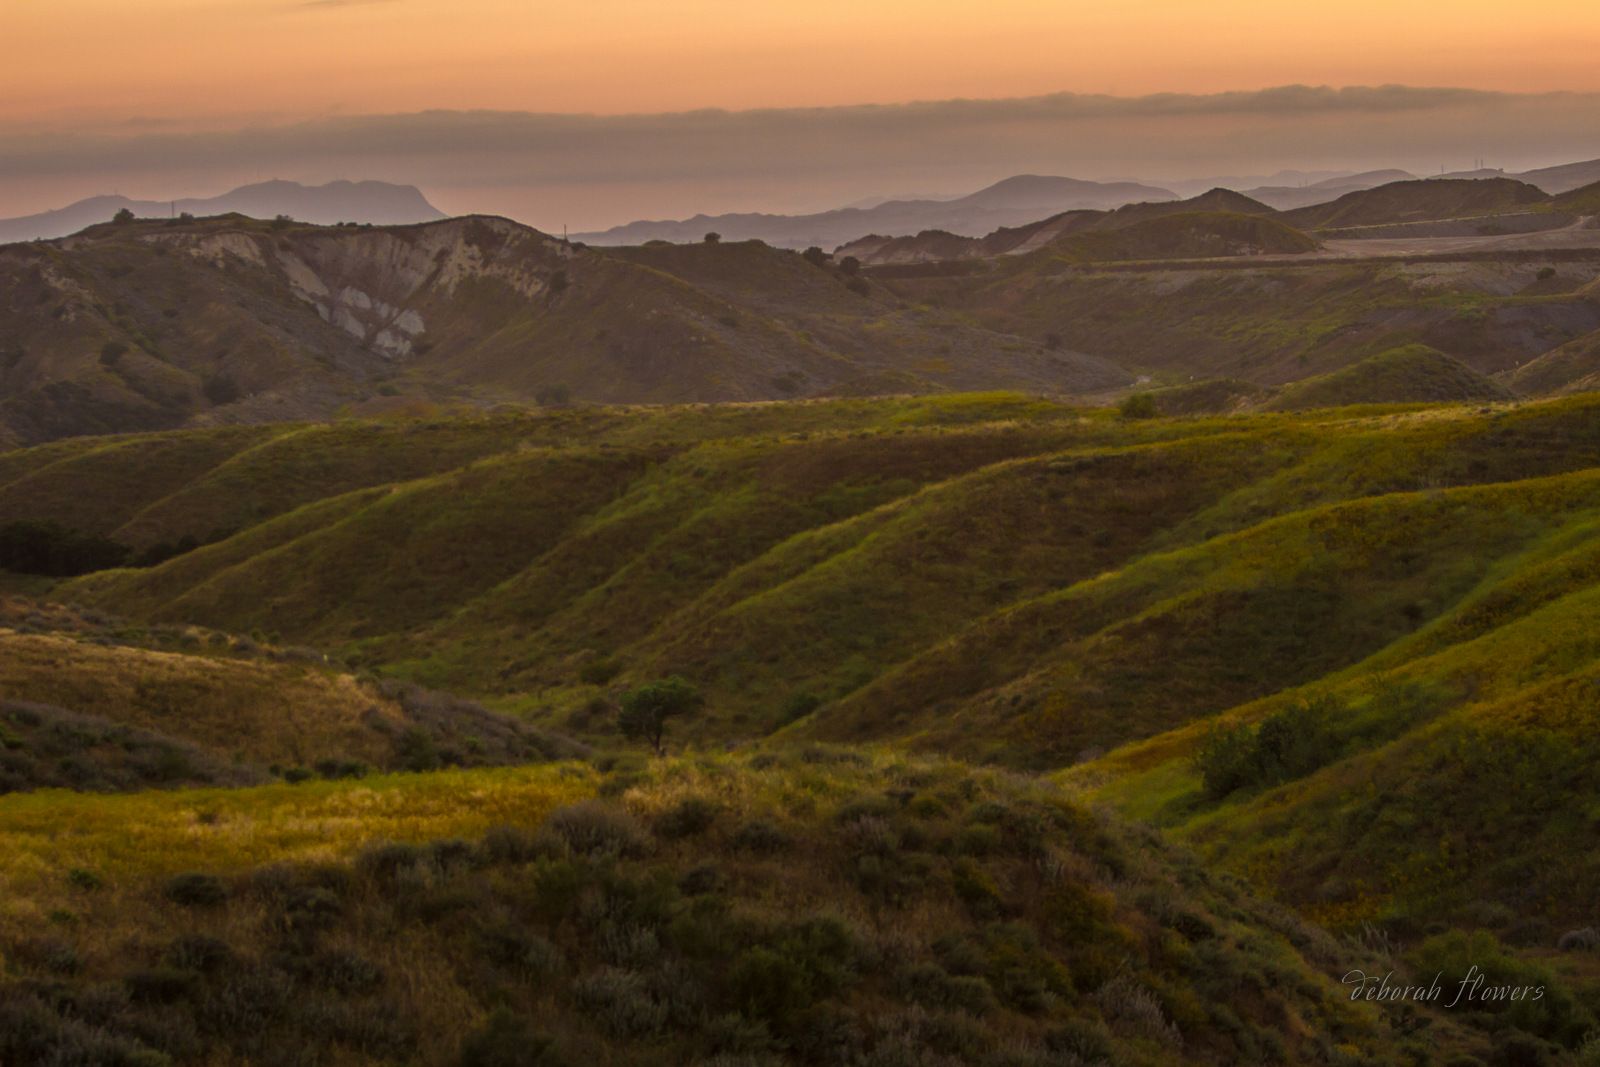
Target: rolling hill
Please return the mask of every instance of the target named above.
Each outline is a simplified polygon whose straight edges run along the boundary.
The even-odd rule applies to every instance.
[[[1390,375],[1472,401],[1157,417],[1007,394],[544,411],[200,429],[65,441],[0,453],[0,512],[138,546],[204,541],[162,561],[33,582],[33,595],[74,608],[8,600],[0,627],[0,755],[25,790],[0,804],[1,1051],[24,1060],[89,1042],[101,1059],[153,1052],[181,1062],[265,1054],[456,1064],[509,1044],[567,1060],[667,1063],[726,1053],[806,1063],[817,1027],[866,1052],[980,1063],[997,1042],[1056,1061],[1414,1063],[1421,1053],[1567,1062],[1593,1025],[1595,967],[1582,939],[1591,914],[1600,505],[1600,395],[1517,403],[1487,395],[1493,383],[1434,351],[1407,348],[1307,387],[1301,400],[1361,401]],[[1547,989],[1538,1007],[1353,1006],[1338,979],[1353,969],[1458,975],[1471,963]],[[668,730],[669,759],[618,755],[617,706],[633,688],[676,674],[706,700]],[[78,732],[83,781],[139,791],[112,800],[58,790],[57,725]],[[420,731],[445,769],[412,769]],[[699,285],[740,286],[695,260]],[[397,771],[347,778],[341,762]]]
[[[1533,185],[1507,178],[1450,180],[1433,179],[1395,182],[1346,194],[1329,202],[1284,212],[1284,222],[1309,231],[1340,227],[1352,227],[1501,214],[1548,201],[1548,194]]]
[[[1284,389],[1268,403],[1268,407],[1287,410],[1364,404],[1437,402],[1504,401],[1512,399],[1511,391],[1496,381],[1425,345],[1412,345],[1377,354],[1333,373],[1299,381]]]

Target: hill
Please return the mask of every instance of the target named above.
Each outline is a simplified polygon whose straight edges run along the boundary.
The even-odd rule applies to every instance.
[[[1244,221],[1244,216],[1273,216],[1272,209],[1238,193],[1220,188],[1189,199],[1129,204],[1108,212],[1082,210],[1063,213],[1028,225],[997,230],[981,238],[968,238],[941,231],[927,231],[912,237],[889,238],[873,234],[838,248],[836,258],[853,257],[870,266],[892,266],[1020,255],[1050,247],[1097,259],[1156,259],[1251,254],[1250,250],[1292,253],[1314,249],[1316,243],[1283,227]],[[1110,232],[1129,231],[1120,238],[1080,239],[1080,235]],[[1163,224],[1157,221],[1183,215],[1185,221]]]
[[[1202,414],[1250,391],[1226,381],[1149,394],[1178,418],[1001,394],[545,412],[169,432],[0,452],[0,511],[177,554],[44,583],[37,594],[78,608],[13,603],[0,636],[0,759],[31,792],[0,805],[1,946],[0,1052],[28,1061],[76,1040],[151,1046],[182,1062],[263,1054],[455,1064],[500,1041],[573,1059],[673,1063],[726,1053],[805,1063],[821,1020],[851,1048],[980,1063],[999,1038],[1043,1057],[1208,1062],[1417,1062],[1424,1030],[1428,1053],[1566,1062],[1593,1026],[1592,895],[1600,560],[1600,397]],[[256,785],[322,752],[390,769],[409,765],[395,735],[438,729],[433,751],[491,765],[622,745],[617,709],[639,685],[684,677],[706,703],[668,726],[669,759],[601,753],[587,763],[458,769]],[[1458,974],[1473,964],[1547,990],[1540,1003],[1457,1011],[1350,1004],[1345,973]],[[1372,376],[1483,386],[1440,353],[1411,348],[1318,387],[1346,401]],[[104,788],[167,787],[111,800],[62,791],[56,724],[79,733],[85,780]],[[1200,866],[1124,819],[1148,820],[1204,858]],[[415,686],[462,692],[493,710],[423,694]]]
[[[1536,186],[1553,195],[1564,193],[1580,187],[1600,182],[1600,160],[1590,160],[1537,169],[1514,175],[1518,179]]]
[[[137,853],[108,835],[108,809],[89,798],[62,798],[33,822],[0,812],[11,898],[1,934],[10,966],[0,988],[0,1053],[17,1062],[47,1062],[73,1051],[103,1062],[308,1062],[356,1055],[365,1062],[435,1064],[760,1062],[764,1063],[905,1062],[1000,1065],[1103,1062],[1232,1064],[1270,1052],[1298,1063],[1401,1063],[1409,1045],[1400,1019],[1348,999],[1336,980],[1357,958],[1351,951],[1143,835],[1012,778],[951,763],[811,749],[791,758],[674,760],[644,767],[452,773],[345,786],[218,791],[179,800],[204,804],[211,817],[195,833],[167,797],[119,798],[140,832]],[[1438,1010],[1422,1008],[1432,1050],[1488,1053],[1492,1042]],[[46,906],[75,914],[66,930],[41,932],[21,921]],[[70,820],[78,839],[70,859],[45,846],[43,833]],[[363,847],[346,832],[355,811],[368,829],[397,837]],[[296,823],[339,827],[339,836],[316,852]]]
[[[1395,182],[1369,189],[1348,193],[1330,202],[1284,212],[1284,222],[1309,231],[1338,227],[1352,227],[1500,214],[1548,201],[1549,195],[1533,185],[1507,178],[1478,180],[1447,180],[1435,179]]]
[[[1411,345],[1375,355],[1335,372],[1294,383],[1268,402],[1268,407],[1287,410],[1373,403],[1508,401],[1513,394],[1498,382],[1425,345]]]
[[[599,245],[634,245],[656,240],[693,244],[713,230],[729,240],[759,240],[781,247],[800,249],[810,246],[833,248],[871,234],[906,236],[929,230],[940,230],[975,238],[999,228],[1026,224],[1069,210],[1113,208],[1136,200],[1177,199],[1168,190],[1131,182],[1094,182],[1062,177],[1023,175],[1006,179],[966,196],[947,200],[900,200],[884,202],[868,209],[851,208],[800,216],[759,214],[701,215],[682,221],[635,222],[599,233],[579,234],[576,239]]]
[[[82,612],[6,597],[0,608],[0,795],[52,786],[97,791],[259,783],[273,777],[358,776],[372,769],[432,769],[439,766],[492,766],[581,754],[584,747],[459,700],[405,686],[364,683],[330,666],[322,654],[303,648],[280,649],[252,640],[185,626],[149,629],[128,626],[94,612]]]
[[[37,442],[66,435],[329,416],[352,406],[372,410],[422,403],[762,400],[864,389],[874,377],[894,382],[892,392],[1013,386],[1068,392],[1113,388],[1128,377],[1106,361],[1060,354],[901,303],[868,281],[756,243],[610,253],[568,244],[501,219],[467,218],[409,227],[318,227],[234,218],[103,225],[60,243],[0,246],[0,425],[11,440]]]
[[[304,222],[329,225],[342,222],[390,225],[433,221],[445,218],[416,187],[373,181],[338,181],[310,187],[293,182],[276,180],[244,186],[218,196],[165,201],[135,200],[119,196],[98,196],[58,209],[30,216],[0,220],[0,244],[64,237],[110,220],[122,209],[144,218],[169,218],[184,213],[195,216],[239,214],[263,220],[285,215]]]
[[[1296,186],[1262,186],[1243,190],[1245,195],[1277,210],[1284,211],[1326,203],[1346,194],[1400,181],[1415,180],[1415,175],[1396,169],[1383,169],[1348,175],[1344,175]]]

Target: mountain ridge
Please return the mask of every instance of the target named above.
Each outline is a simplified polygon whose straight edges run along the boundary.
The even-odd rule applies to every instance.
[[[62,208],[26,216],[0,220],[0,244],[65,237],[96,224],[109,221],[120,209],[143,218],[165,218],[183,213],[202,217],[236,213],[267,220],[281,214],[316,225],[349,222],[368,224],[402,224],[441,220],[446,217],[416,187],[377,181],[335,181],[313,187],[279,179],[245,185],[212,197],[190,197],[167,201],[133,199],[117,195],[90,197]]]

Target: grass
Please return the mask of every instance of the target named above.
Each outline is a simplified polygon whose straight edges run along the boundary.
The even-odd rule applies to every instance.
[[[182,788],[104,796],[41,790],[0,797],[0,941],[14,1003],[40,1003],[63,1040],[89,1040],[55,1007],[109,984],[130,992],[106,1011],[108,1033],[150,1044],[153,997],[196,1026],[178,1060],[260,1059],[252,1033],[308,1056],[455,1064],[506,1042],[582,1062],[692,1062],[721,1054],[804,1058],[809,1033],[840,1033],[870,1062],[944,1046],[977,1063],[1001,1040],[1024,1065],[1071,1047],[1128,1062],[1418,1062],[1412,1017],[1349,1006],[1333,983],[1354,962],[1456,959],[1436,924],[1494,934],[1485,951],[1510,973],[1550,965],[1562,1012],[1514,1019],[1516,1029],[1571,1051],[1592,1008],[1586,959],[1555,945],[1591,922],[1600,610],[1600,399],[1401,405],[1133,419],[1014,394],[692,408],[609,409],[289,429],[218,460],[214,436],[163,436],[160,499],[128,489],[115,510],[180,534],[185,514],[246,516],[235,534],[151,569],[99,572],[50,589],[67,607],[6,598],[0,610],[0,710],[24,703],[66,709],[39,722],[98,722],[107,782],[163,738],[252,775],[329,756],[404,772],[219,789]],[[667,729],[668,760],[611,754],[580,764],[565,732],[609,748],[622,693],[683,674],[708,702]],[[143,442],[47,447],[34,474],[0,453],[0,475],[29,479],[44,502],[113,483]],[[197,932],[227,943],[240,970],[228,980],[165,974],[179,937]],[[1428,1039],[1439,1056],[1522,1039],[1500,1020],[1436,1016]],[[295,991],[260,1026],[219,1025],[234,986]],[[1265,897],[1352,939],[1369,927],[1417,952],[1335,942]],[[54,753],[37,723],[0,736],[5,752]],[[283,465],[283,491],[250,520],[254,483]],[[517,718],[419,690],[412,681],[459,690]],[[321,918],[288,904],[315,889],[333,896]],[[1120,820],[1152,821],[1181,848]]]
[[[30,1029],[0,1028],[0,1043],[78,1041],[71,1012],[55,1013],[35,993],[47,974],[69,1003],[110,984],[131,994],[103,1009],[100,1037],[179,1058],[345,1055],[426,1064],[462,1063],[509,1040],[523,1058],[544,1047],[549,1062],[679,1063],[723,1053],[825,1063],[839,1041],[878,1059],[944,1053],[975,1064],[1049,1064],[1072,1052],[1133,1062],[1229,1063],[1265,1054],[1305,1063],[1402,1063],[1402,1036],[1381,1013],[1346,1001],[1334,981],[1346,951],[1135,830],[1101,820],[1022,780],[945,762],[815,749],[769,759],[696,758],[617,767],[603,777],[571,767],[413,776],[369,782],[135,797],[125,810],[88,798],[35,795],[0,810],[7,902],[0,933],[12,973],[0,981],[13,1007],[38,1003]],[[1439,1014],[1432,1040],[1437,1048],[1478,1049],[1483,1040]],[[375,835],[394,843],[355,851]]]

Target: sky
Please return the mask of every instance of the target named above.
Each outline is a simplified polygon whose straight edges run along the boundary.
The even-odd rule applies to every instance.
[[[1600,16],[1591,0],[1548,0],[1509,11],[1502,0],[1349,0],[1321,5],[1253,0],[1128,0],[1088,4],[1064,0],[422,0],[0,0],[0,216],[22,214],[102,191],[157,198],[208,194],[254,178],[379,178],[417,183],[446,211],[497,210],[549,228],[566,222],[577,228],[705,210],[812,210],[880,193],[961,192],[1026,168],[1085,177],[1169,178],[1294,167],[1467,167],[1476,156],[1516,168],[1600,155],[1591,94],[1600,94]],[[1478,94],[1366,96],[1261,94],[1278,87],[1458,87]]]

